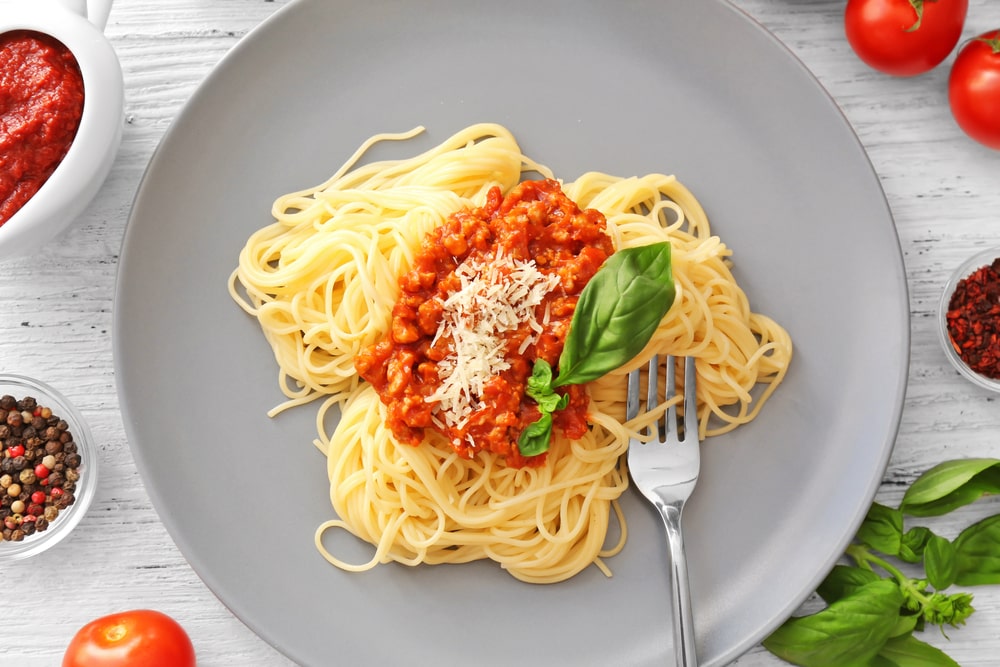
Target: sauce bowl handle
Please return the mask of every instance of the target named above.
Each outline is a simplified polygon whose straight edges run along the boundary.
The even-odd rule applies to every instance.
[[[100,30],[103,31],[107,23],[108,18],[113,0],[57,0],[57,2],[76,14],[86,18]]]
[[[86,16],[99,30],[103,31],[106,26],[113,2],[113,0],[86,0],[87,7]]]

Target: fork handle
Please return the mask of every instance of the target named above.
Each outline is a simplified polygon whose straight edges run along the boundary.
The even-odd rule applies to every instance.
[[[681,528],[681,507],[671,504],[663,504],[659,508],[665,527],[671,562],[671,589],[673,614],[675,666],[680,667],[697,667],[697,661],[695,635],[687,565]]]

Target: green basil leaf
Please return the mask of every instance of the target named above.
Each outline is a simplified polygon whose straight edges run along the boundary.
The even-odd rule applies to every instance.
[[[912,636],[908,635],[889,639],[879,652],[878,657],[888,660],[890,664],[899,667],[959,667],[961,666],[941,650]]]
[[[555,387],[592,381],[623,365],[641,352],[675,299],[675,287],[672,275],[670,245],[666,241],[644,246],[619,250],[606,261],[581,292],[559,362],[559,373],[553,385]]]
[[[543,413],[539,419],[525,428],[520,435],[518,441],[518,447],[521,455],[527,457],[536,456],[545,452],[549,449],[550,444],[553,419],[551,413]]]
[[[929,582],[936,590],[944,590],[954,583],[957,572],[956,550],[950,541],[945,538],[935,535],[930,535],[923,554],[925,571]]]
[[[921,618],[920,614],[908,613],[901,613],[894,628],[890,633],[890,637],[900,637],[913,632],[917,627],[918,622]]]
[[[538,396],[542,396],[552,393],[552,383],[553,375],[551,367],[544,359],[536,359],[532,371],[532,375],[526,380],[526,394],[538,401]]]
[[[857,534],[857,539],[872,548],[888,555],[898,555],[902,541],[903,527],[903,517],[900,511],[877,503],[873,503]]]
[[[978,500],[984,493],[1000,493],[1000,460],[992,458],[978,458],[947,461],[933,467],[920,476],[907,490],[900,505],[900,511],[912,516],[938,516]]]
[[[540,400],[538,401],[541,412],[553,413],[566,407],[569,402],[569,395],[567,394],[562,395],[554,393],[552,393],[545,396]]]
[[[763,641],[764,647],[786,661],[802,667],[866,667],[882,648],[896,625],[902,600],[899,588],[894,582],[880,579],[867,584],[815,614],[789,619]]]
[[[923,557],[924,550],[928,541],[934,534],[931,530],[923,526],[915,526],[903,533],[900,549],[897,555],[902,560],[909,563],[918,563]]]
[[[1000,549],[996,548],[1000,541],[1000,515],[994,515],[971,525],[961,532],[954,542],[956,570],[955,583],[963,586],[993,584],[1000,584]]]
[[[828,604],[847,596],[865,585],[881,579],[873,570],[845,565],[836,565],[819,586],[817,592]]]
[[[552,379],[552,370],[549,364],[543,359],[537,359],[534,365],[532,374],[526,382],[526,394],[537,402],[542,417],[548,417],[548,427],[545,423],[539,424],[540,419],[528,427],[535,427],[527,435],[523,432],[519,439],[519,448],[524,456],[524,449],[532,451],[540,450],[541,446],[540,442],[533,442],[537,438],[541,438],[546,433],[551,437],[552,412],[566,408],[569,402],[569,394],[560,395],[554,392],[551,385]],[[541,451],[547,450],[547,443]]]

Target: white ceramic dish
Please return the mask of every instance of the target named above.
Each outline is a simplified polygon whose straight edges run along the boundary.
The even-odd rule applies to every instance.
[[[968,277],[977,270],[990,264],[1000,257],[1000,248],[995,247],[978,252],[958,266],[945,285],[939,306],[938,321],[939,325],[938,329],[942,347],[948,360],[960,374],[981,388],[1000,393],[1000,380],[985,376],[972,369],[957,352],[952,344],[946,317],[949,309],[949,303],[958,283]]]
[[[902,409],[909,350],[908,300],[901,250],[879,182],[849,124],[807,69],[759,25],[726,2],[677,0],[598,2],[512,0],[503,3],[299,0],[283,8],[235,47],[192,97],[155,153],[136,197],[125,237],[117,286],[114,332],[116,375],[130,445],[152,501],[178,546],[210,588],[250,627],[298,664],[660,665],[671,655],[666,550],[656,513],[631,491],[623,498],[630,539],[607,579],[594,568],[555,586],[520,584],[490,563],[414,568],[390,565],[351,575],[328,565],[313,547],[314,528],[331,516],[324,459],[313,446],[315,404],[268,419],[264,413],[280,401],[275,362],[255,322],[230,301],[225,285],[247,236],[269,222],[274,197],[324,181],[369,135],[426,125],[428,133],[411,143],[377,147],[376,157],[412,155],[473,122],[501,122],[512,130],[526,152],[568,180],[591,168],[622,175],[658,171],[675,172],[703,202],[717,232],[734,251],[735,272],[755,307],[787,326],[797,346],[789,376],[755,423],[704,443],[702,478],[685,515],[699,657],[705,667],[725,665],[760,640],[812,592],[854,534],[881,482]]]
[[[84,107],[77,134],[65,157],[50,177],[30,200],[0,227],[0,260],[30,254],[52,240],[75,220],[97,193],[110,171],[121,140],[124,108],[124,88],[122,70],[116,54],[102,33],[112,0],[90,0],[89,7],[81,0],[0,0],[0,34],[10,31],[26,29],[48,34],[63,43],[74,55],[79,65],[84,83]]]
[[[50,407],[52,413],[65,421],[81,456],[80,475],[74,494],[75,502],[59,513],[46,530],[36,532],[20,541],[0,541],[0,562],[25,559],[41,553],[62,542],[76,528],[87,512],[96,492],[98,481],[97,451],[87,424],[81,415],[67,398],[51,386],[38,380],[18,375],[0,374],[0,396],[9,395],[20,401],[29,396],[36,399],[39,406]]]

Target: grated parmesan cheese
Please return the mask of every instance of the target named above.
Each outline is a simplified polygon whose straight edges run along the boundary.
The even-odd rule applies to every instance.
[[[521,354],[537,340],[549,318],[547,304],[542,324],[536,319],[535,311],[546,295],[559,285],[559,275],[541,273],[533,260],[523,261],[504,256],[499,249],[497,256],[485,259],[469,258],[455,270],[461,286],[444,301],[442,319],[434,339],[434,345],[442,339],[452,339],[452,351],[437,364],[441,385],[425,401],[438,403],[435,420],[442,419],[451,428],[462,428],[475,410],[483,407],[480,397],[487,382],[511,367],[505,355],[504,334],[514,331],[523,323],[534,333],[527,336],[516,351]]]

